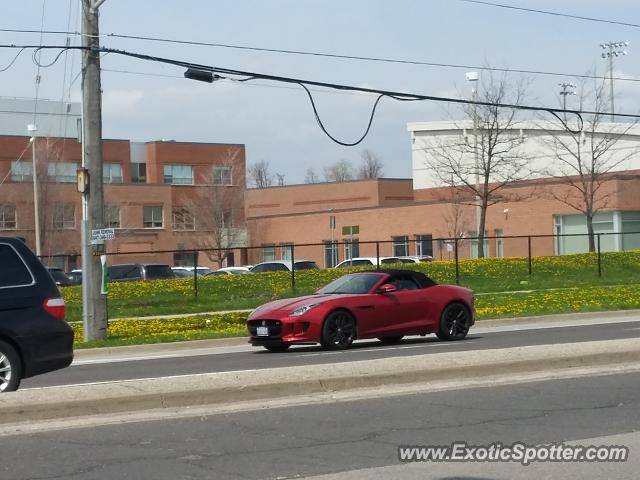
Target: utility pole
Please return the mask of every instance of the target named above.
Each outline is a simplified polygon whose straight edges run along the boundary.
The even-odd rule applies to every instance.
[[[564,121],[567,122],[566,107],[566,99],[567,95],[576,95],[576,90],[575,92],[576,85],[571,83],[560,83],[558,84],[562,89],[559,94],[563,97],[563,110],[565,110],[564,115]]]
[[[615,122],[614,109],[614,97],[613,74],[613,58],[622,55],[627,55],[627,51],[622,49],[629,45],[629,43],[625,41],[621,42],[608,42],[599,45],[604,50],[601,54],[602,58],[609,58],[609,72],[610,94],[611,121]]]
[[[82,200],[82,277],[84,341],[106,339],[107,333],[106,299],[101,293],[102,269],[100,258],[94,254],[98,247],[91,244],[91,230],[103,227],[103,177],[101,95],[98,8],[105,0],[82,0],[82,46],[86,49],[82,51],[82,163],[84,171],[88,173],[88,188],[83,189]]]
[[[28,124],[28,131],[31,135],[30,139],[32,150],[32,175],[33,187],[34,209],[35,246],[36,254],[40,258],[42,254],[41,230],[40,221],[38,176],[36,152],[37,128],[37,124]]]
[[[479,258],[483,258],[485,256],[484,247],[484,232],[480,232],[481,204],[482,200],[479,194],[480,190],[480,171],[478,147],[478,132],[477,109],[475,102],[477,102],[477,84],[479,80],[479,76],[477,72],[466,72],[466,78],[472,85],[473,116],[473,128],[474,144],[473,148],[474,154],[475,183],[476,187],[476,194],[475,198],[476,206],[475,210],[476,218],[476,228],[477,254]]]

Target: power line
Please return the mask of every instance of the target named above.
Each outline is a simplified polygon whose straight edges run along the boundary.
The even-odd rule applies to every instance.
[[[337,54],[322,52],[270,48],[220,43],[215,43],[142,36],[111,33],[99,36],[106,37],[167,43],[174,44],[243,50],[303,56],[308,56],[346,60],[353,60],[404,65],[424,66],[440,68],[449,68],[486,71],[532,75],[581,78],[588,79],[600,79],[601,76],[593,75],[525,69],[515,69],[463,64],[459,64],[379,57]],[[78,32],[52,31],[45,31],[44,34],[59,34],[82,35]],[[617,81],[640,82],[640,78],[613,77]],[[29,30],[0,29],[2,31],[25,33],[35,33]]]
[[[477,0],[459,0],[457,1],[495,7],[522,11],[559,17],[571,18],[572,19],[588,21],[602,23],[618,25],[636,28],[640,28],[640,24],[631,23],[613,20],[562,13],[529,8],[519,7],[511,5],[501,4],[487,1]]]

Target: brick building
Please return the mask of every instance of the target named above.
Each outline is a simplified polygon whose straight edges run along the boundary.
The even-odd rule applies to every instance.
[[[192,257],[170,253],[158,255],[123,255],[130,252],[201,248],[240,247],[246,245],[246,231],[244,225],[245,147],[239,144],[186,143],[171,141],[137,143],[126,140],[104,140],[103,145],[104,168],[105,227],[116,228],[116,240],[107,243],[108,251],[124,254],[110,262],[159,261],[174,264],[186,263]],[[76,188],[76,169],[81,165],[81,145],[74,139],[54,137],[36,138],[34,147],[29,136],[0,136],[0,235],[22,237],[35,250],[33,178],[33,154],[36,159],[42,246],[43,256],[63,255],[46,261],[69,270],[80,264],[80,224],[82,217],[81,197]],[[200,257],[200,264],[216,266],[220,263],[237,263],[243,260],[213,255]]]

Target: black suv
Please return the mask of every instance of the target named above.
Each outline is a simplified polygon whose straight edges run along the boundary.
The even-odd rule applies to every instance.
[[[175,279],[176,275],[169,265],[163,264],[118,264],[108,267],[109,281],[116,282],[146,280]]]
[[[0,392],[13,391],[18,389],[21,379],[66,367],[72,363],[74,332],[65,320],[65,304],[53,279],[47,270],[20,239],[0,237]]]

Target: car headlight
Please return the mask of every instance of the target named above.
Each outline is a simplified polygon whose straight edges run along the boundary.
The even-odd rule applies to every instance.
[[[299,316],[303,315],[309,311],[321,304],[315,303],[317,304],[314,304],[306,305],[295,310],[290,313],[289,316]]]

